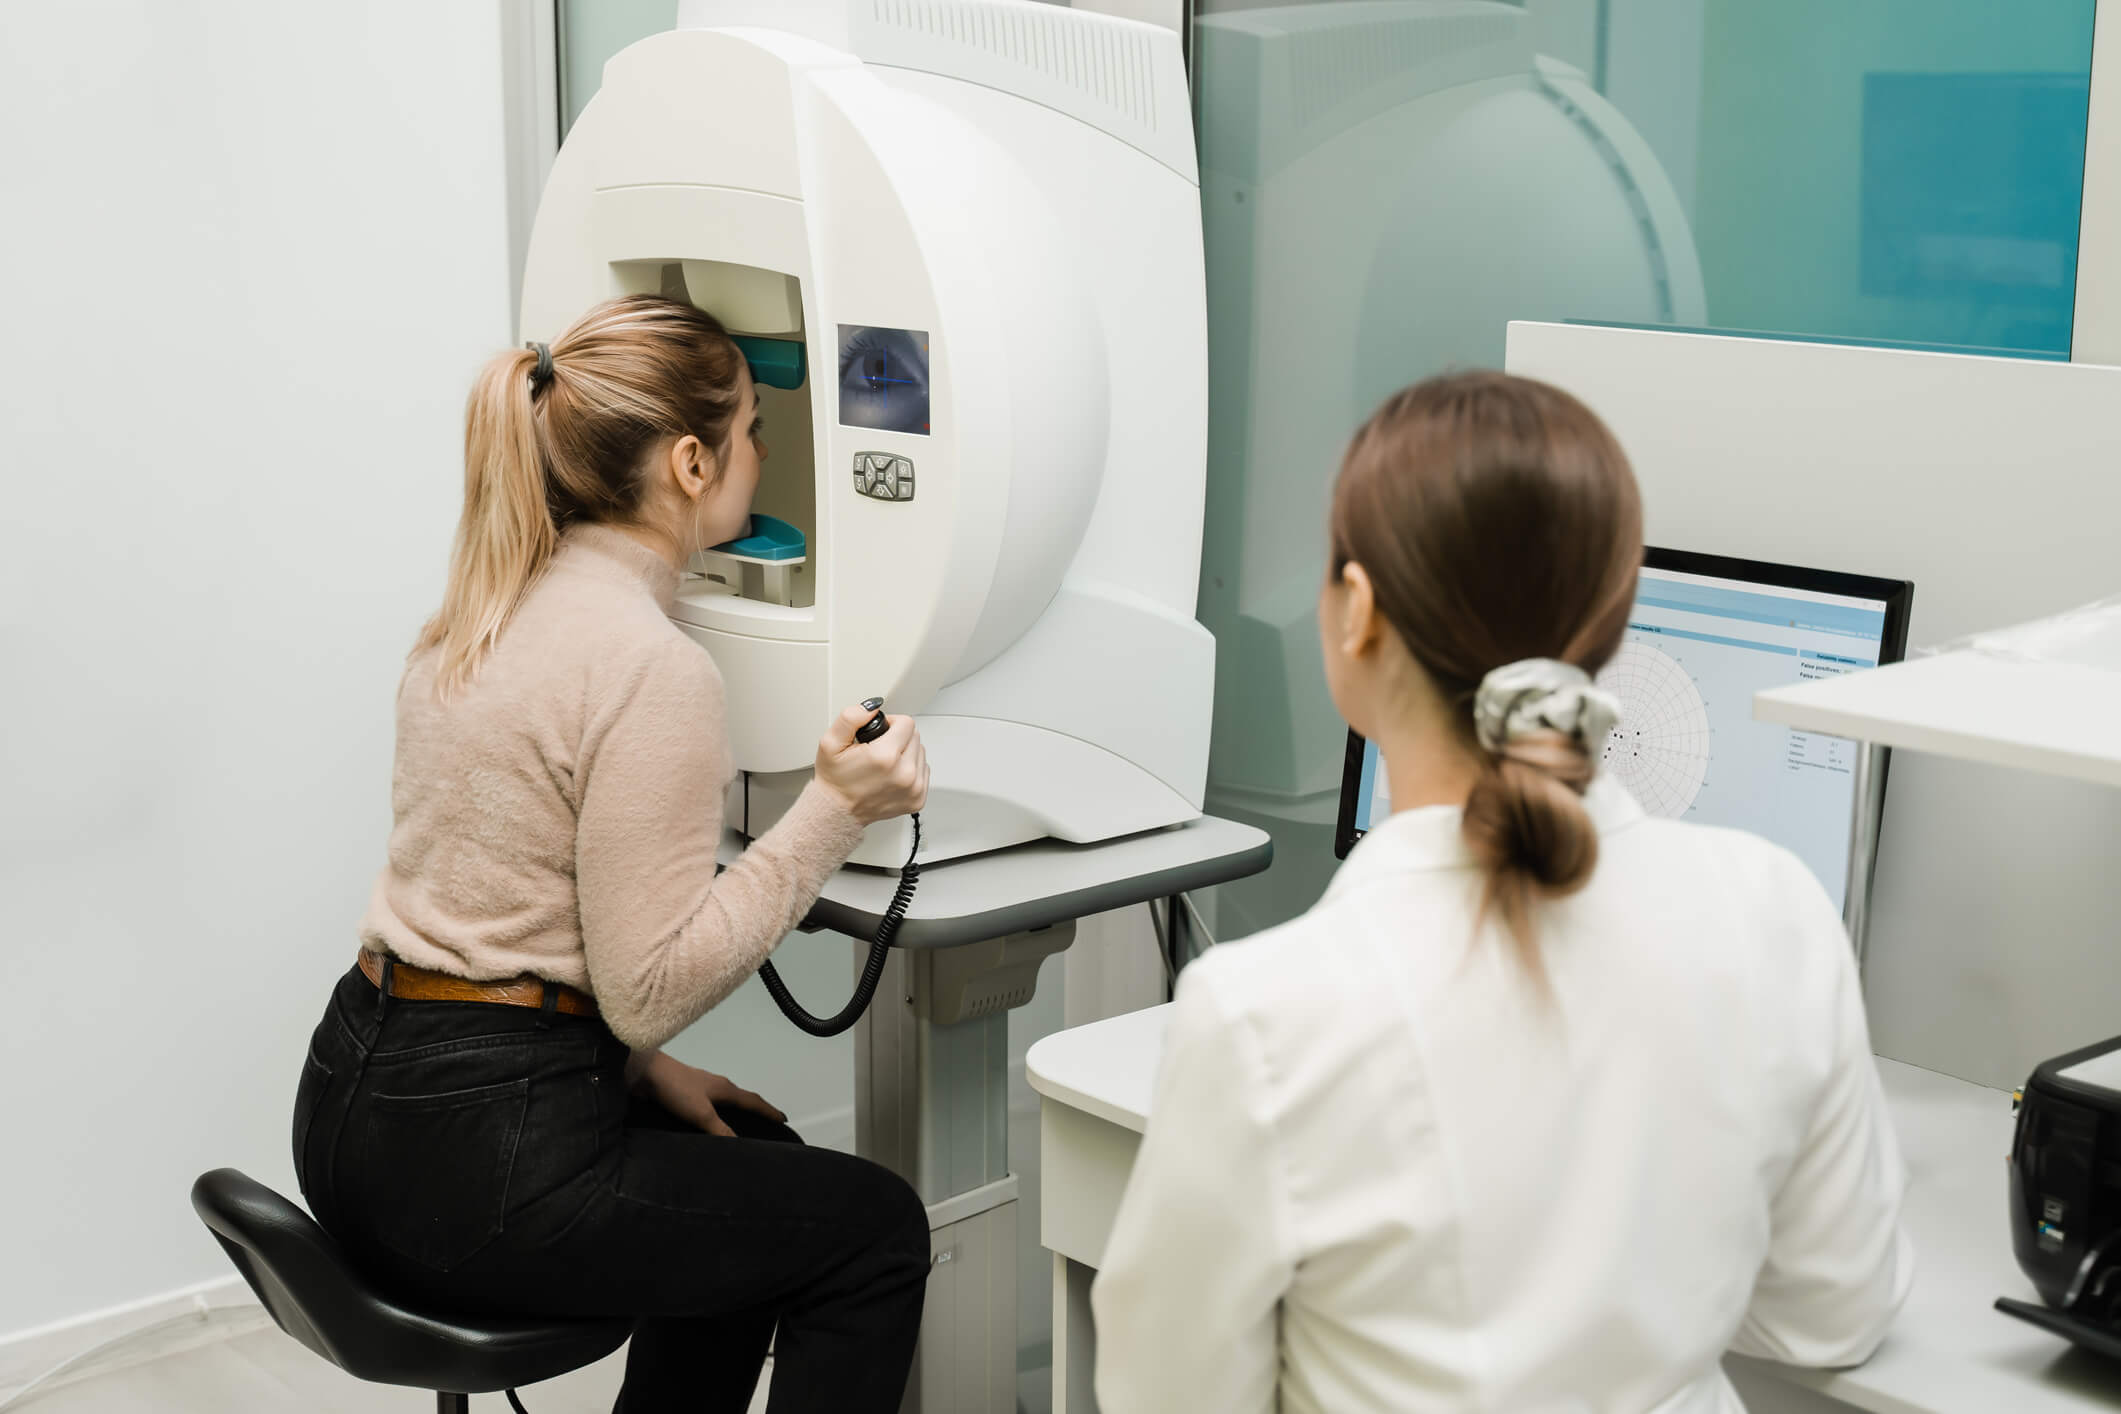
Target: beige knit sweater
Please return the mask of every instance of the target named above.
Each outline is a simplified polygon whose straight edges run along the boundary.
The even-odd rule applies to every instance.
[[[711,658],[666,619],[679,577],[660,555],[607,526],[581,526],[568,530],[548,571],[532,589],[470,688],[445,705],[434,697],[435,650],[414,655],[399,687],[389,855],[359,932],[364,945],[414,965],[485,981],[530,973],[593,993],[614,1035],[639,1051],[658,1046],[693,1022],[747,979],[804,914],[859,841],[862,829],[836,796],[813,782],[789,814],[716,878],[724,789],[734,774],[725,737],[723,684]]]

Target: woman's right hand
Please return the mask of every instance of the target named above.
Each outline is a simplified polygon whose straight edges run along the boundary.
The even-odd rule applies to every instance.
[[[815,765],[816,779],[837,795],[856,820],[863,825],[919,811],[926,802],[930,770],[913,718],[902,715],[890,718],[887,732],[870,743],[857,742],[854,734],[876,714],[858,704],[845,710],[820,739]]]

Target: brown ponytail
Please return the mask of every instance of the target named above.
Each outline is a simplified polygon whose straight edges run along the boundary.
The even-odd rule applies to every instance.
[[[607,301],[589,310],[554,341],[534,387],[542,356],[528,348],[498,354],[483,369],[469,399],[466,418],[464,502],[441,610],[425,625],[413,651],[440,647],[435,690],[446,700],[469,683],[553,555],[561,530],[576,521],[621,521],[638,515],[645,499],[647,454],[665,438],[692,435],[722,456],[740,400],[741,353],[718,321],[690,305],[658,296],[633,295]]]
[[[1486,873],[1482,914],[1500,917],[1530,965],[1538,967],[1533,915],[1540,900],[1567,895],[1587,882],[1596,863],[1599,841],[1580,797],[1595,772],[1591,751],[1559,732],[1536,733],[1485,751],[1474,733],[1472,707],[1481,681],[1494,669],[1526,659],[1558,659],[1594,674],[1613,656],[1625,630],[1643,550],[1640,497],[1626,458],[1608,429],[1579,400],[1548,384],[1480,371],[1431,379],[1394,395],[1357,433],[1344,459],[1330,515],[1334,574],[1361,563],[1374,585],[1377,608],[1452,707],[1466,744],[1484,766],[1464,809],[1463,836]]]

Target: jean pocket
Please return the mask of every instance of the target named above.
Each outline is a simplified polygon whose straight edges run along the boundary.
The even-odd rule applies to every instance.
[[[400,1095],[377,1093],[370,1096],[361,1159],[365,1216],[376,1241],[400,1256],[434,1270],[447,1271],[469,1259],[500,1233],[522,1130],[530,1082],[525,1079],[436,1094]]]
[[[298,1181],[306,1192],[310,1189],[311,1172],[307,1160],[308,1141],[333,1073],[330,1067],[320,1060],[313,1046],[306,1055],[295,1097],[292,1126],[292,1155]]]

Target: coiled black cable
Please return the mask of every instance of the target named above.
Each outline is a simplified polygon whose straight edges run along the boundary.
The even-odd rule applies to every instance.
[[[915,894],[921,870],[917,859],[921,836],[920,815],[912,814],[913,844],[893,896],[879,922],[863,972],[847,1005],[832,1018],[820,1018],[810,1013],[797,1002],[770,960],[760,964],[759,976],[776,1005],[794,1025],[813,1036],[827,1037],[839,1034],[854,1025],[868,1007],[879,984],[893,940]],[[748,777],[745,810],[748,818]]]

